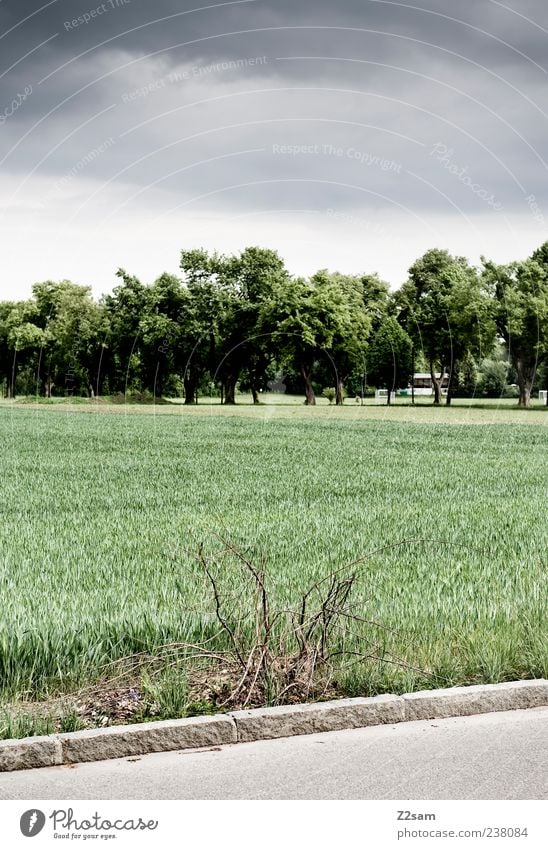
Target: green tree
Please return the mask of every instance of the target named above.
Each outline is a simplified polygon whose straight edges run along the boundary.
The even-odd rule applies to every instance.
[[[459,362],[457,375],[458,383],[458,395],[470,398],[476,394],[479,380],[479,371],[475,360],[470,351],[466,351],[464,355]]]
[[[355,370],[364,366],[367,341],[371,331],[372,324],[371,305],[366,303],[368,297],[367,284],[373,279],[334,273],[329,273],[326,269],[316,273],[312,279],[312,283],[319,297],[324,292],[327,300],[326,316],[328,316],[331,335],[329,352],[335,368],[336,388],[336,405],[342,405],[344,397],[344,386],[350,376]],[[378,290],[374,296],[379,297]]]
[[[154,397],[161,397],[164,393],[164,388],[173,374],[183,375],[183,366],[181,354],[184,347],[182,336],[187,295],[180,280],[176,276],[164,273],[146,289],[145,307],[140,319],[138,330],[140,341],[142,375],[146,387],[152,391]]]
[[[297,277],[278,282],[268,302],[263,305],[263,323],[274,331],[272,336],[282,367],[288,370],[294,369],[299,375],[305,388],[305,404],[316,405],[316,399],[312,379],[314,369],[319,358],[328,362],[327,368],[335,372],[334,362],[331,354],[336,326],[334,320],[341,293],[330,283],[315,285],[312,281]]]
[[[507,384],[508,365],[502,361],[486,358],[480,365],[480,370],[478,384],[479,391],[485,396],[491,398],[502,398]]]
[[[124,392],[142,387],[143,377],[141,322],[147,311],[147,288],[139,279],[120,268],[115,275],[122,281],[111,293],[102,299],[108,325],[107,348],[104,353],[103,368],[110,392]]]
[[[93,301],[90,287],[82,286],[65,280],[58,282],[47,281],[33,285],[33,297],[36,309],[36,323],[43,329],[44,343],[39,370],[46,397],[51,396],[55,387],[58,392],[72,394],[76,391],[84,391],[92,397],[99,389],[102,348],[107,336],[107,325],[104,309]]]
[[[268,322],[269,305],[278,286],[284,286],[289,277],[282,260],[275,251],[257,247],[248,247],[240,255],[224,259],[221,269],[221,280],[225,294],[219,327],[220,337],[218,352],[220,358],[219,369],[225,388],[225,403],[234,403],[236,382],[245,371],[255,404],[259,402],[259,391],[266,382],[266,375],[276,353],[272,334],[276,328]]]
[[[411,372],[412,360],[412,343],[410,337],[393,316],[389,316],[382,321],[370,345],[367,357],[368,371],[373,381],[379,386],[388,389],[387,404],[391,404],[391,393],[407,384]]]
[[[490,287],[497,304],[496,320],[499,332],[506,344],[511,361],[516,371],[516,377],[519,390],[519,406],[529,407],[532,389],[539,364],[548,353],[548,283],[547,266],[532,258],[521,262],[514,262],[507,265],[500,265],[484,260],[484,279]],[[542,251],[536,252],[537,258],[542,259]]]
[[[183,377],[185,392],[185,404],[191,404],[195,402],[198,387],[208,373],[216,376],[217,348],[219,340],[219,329],[224,293],[220,275],[222,257],[215,253],[210,256],[203,248],[187,251],[182,251],[180,263],[186,293],[182,331],[180,355],[184,362]]]
[[[19,374],[23,371],[32,376],[31,382],[33,390],[38,392],[39,382],[39,367],[43,352],[51,338],[51,334],[41,326],[35,303],[33,300],[11,303],[4,303],[0,312],[0,347],[2,351],[2,371],[4,378],[8,397],[15,398]]]
[[[14,352],[12,344],[11,330],[13,319],[13,315],[17,306],[15,302],[0,302],[0,383],[3,395],[10,397],[12,392],[12,376],[14,361]]]
[[[377,274],[365,274],[359,277],[363,302],[362,306],[370,325],[366,340],[365,352],[357,358],[353,372],[346,380],[351,393],[362,397],[366,390],[367,378],[367,346],[384,319],[393,312],[393,298],[390,294],[390,288],[388,283],[380,279]]]
[[[541,375],[544,387],[547,391],[546,400],[546,404],[548,407],[548,329],[545,324],[543,331],[543,336],[541,348],[541,352],[543,352],[543,367],[541,371]],[[545,272],[548,279],[548,241],[546,241],[534,252],[531,258],[541,266]]]
[[[446,403],[450,404],[458,378],[458,364],[468,351],[476,358],[487,354],[494,343],[496,330],[491,301],[476,270],[462,257],[454,257],[444,250],[433,249],[426,252],[409,270],[409,278],[398,293],[396,298],[399,319],[412,338],[415,350],[423,352],[428,364],[434,387],[434,404],[441,403],[441,392],[444,373],[449,373],[449,386]]]
[[[289,278],[282,260],[274,250],[248,246],[240,255],[225,256],[214,253],[210,255],[205,250],[182,252],[181,267],[185,273],[188,286],[195,298],[197,306],[199,293],[202,303],[207,302],[210,322],[209,349],[215,361],[213,376],[223,384],[224,404],[235,404],[236,386],[243,372],[250,386],[255,404],[259,402],[259,393],[275,354],[272,336],[273,329],[267,320],[271,313],[267,306],[278,287]],[[206,315],[202,310],[201,317],[202,323]]]

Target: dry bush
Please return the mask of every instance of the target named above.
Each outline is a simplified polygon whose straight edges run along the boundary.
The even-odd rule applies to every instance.
[[[209,587],[217,630],[214,650],[207,644],[185,646],[193,652],[192,659],[209,661],[211,675],[210,688],[219,707],[228,708],[278,704],[322,698],[333,689],[336,674],[345,660],[355,663],[369,660],[392,663],[412,669],[404,660],[380,652],[378,646],[362,637],[360,650],[356,649],[356,635],[352,631],[353,626],[367,626],[373,631],[391,631],[382,624],[359,615],[354,597],[360,568],[372,554],[331,572],[301,592],[294,605],[285,607],[277,603],[264,556],[255,557],[224,538],[218,538],[222,548],[215,554],[206,553],[203,543],[199,546],[195,559]],[[227,583],[227,576],[233,587],[228,592],[222,589]],[[415,670],[427,675],[424,670]]]
[[[290,605],[284,605],[268,571],[267,557],[240,548],[227,538],[213,535],[218,543],[217,551],[207,551],[203,542],[190,552],[197,570],[191,576],[185,569],[178,588],[181,599],[188,597],[188,578],[199,581],[198,595],[205,600],[201,606],[185,613],[195,613],[204,637],[193,642],[175,642],[158,647],[156,651],[133,654],[104,666],[100,680],[78,692],[79,711],[94,725],[101,714],[104,725],[119,719],[133,721],[155,715],[168,718],[187,714],[311,701],[345,694],[339,682],[349,667],[364,669],[367,664],[394,664],[439,685],[438,677],[392,654],[388,647],[390,635],[403,635],[378,621],[362,616],[365,600],[357,588],[368,561],[385,551],[428,540],[409,539],[385,546],[331,572],[298,593]]]

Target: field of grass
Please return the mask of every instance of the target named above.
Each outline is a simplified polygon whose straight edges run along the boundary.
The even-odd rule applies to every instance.
[[[452,409],[357,407],[352,403],[342,409],[296,405],[228,408],[115,407],[0,405],[2,457],[0,543],[0,693],[3,700],[62,691],[93,678],[104,663],[136,651],[152,651],[169,641],[198,639],[211,633],[211,614],[192,563],[192,552],[218,530],[237,544],[265,552],[276,598],[291,604],[300,590],[327,572],[380,547],[408,539],[416,540],[375,555],[362,566],[357,593],[359,614],[387,626],[387,631],[357,624],[345,645],[360,651],[368,639],[375,643],[375,654],[404,660],[407,665],[362,660],[340,674],[340,687],[351,695],[547,675],[546,584],[548,456],[544,410],[456,407]]]
[[[526,410],[519,408],[514,399],[455,399],[450,407],[443,405],[435,408],[430,397],[418,397],[414,406],[408,398],[398,397],[392,405],[378,404],[371,398],[365,398],[363,404],[347,399],[343,408],[332,405],[323,397],[317,397],[317,406],[312,410],[304,405],[302,396],[267,393],[258,407],[254,406],[250,395],[239,395],[236,406],[221,406],[219,398],[201,397],[198,405],[186,407],[181,399],[159,399],[158,403],[151,402],[143,405],[129,401],[125,404],[122,396],[114,402],[110,399],[62,398],[25,397],[14,401],[0,400],[0,410],[14,408],[39,409],[50,408],[77,413],[112,413],[130,415],[148,413],[157,416],[165,415],[243,417],[265,420],[276,418],[310,419],[320,407],[322,417],[332,417],[337,421],[360,421],[367,419],[401,422],[463,424],[501,424],[546,425],[548,421],[548,407],[537,399],[532,399],[531,407]]]

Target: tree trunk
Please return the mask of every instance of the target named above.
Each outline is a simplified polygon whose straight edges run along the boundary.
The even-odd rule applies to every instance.
[[[228,375],[224,382],[224,405],[236,405],[235,396],[236,386],[237,380],[237,376],[233,375]]]
[[[337,380],[336,385],[336,405],[344,405],[344,386],[342,380]]]
[[[185,377],[183,383],[184,381],[185,399],[185,405],[195,405],[196,386],[196,382],[194,378]]]
[[[256,405],[260,404],[260,402],[259,393],[257,389],[253,384],[251,387],[251,391],[253,400],[253,404]]]
[[[413,344],[411,353],[412,359],[411,370],[412,368],[411,387],[411,395],[412,405],[416,404],[415,403],[415,388],[414,384],[415,378],[415,349]]]
[[[303,380],[305,387],[306,405],[316,405],[316,400],[315,395],[310,378],[309,370],[303,365],[300,370]]]
[[[446,399],[446,406],[450,406],[454,395],[455,388],[458,388],[458,377],[457,370],[454,362],[450,371],[449,376]]]
[[[440,405],[442,395],[441,390],[443,379],[444,369],[442,364],[439,380],[436,376],[434,367],[433,363],[430,363],[430,372],[434,390],[434,405]]]
[[[519,399],[518,406],[526,408],[530,406],[531,394],[532,385],[530,381],[526,381],[520,384],[518,377],[519,395]]]
[[[13,400],[16,396],[15,390],[16,380],[16,368],[14,363],[10,379],[7,383],[7,397]]]
[[[434,405],[440,405],[442,396],[441,387],[441,380],[433,379],[434,387]]]
[[[392,389],[388,388],[387,393],[387,404],[388,406],[391,405],[391,390]]]
[[[518,405],[519,407],[528,408],[530,405],[531,396],[535,375],[535,370],[526,367],[522,361],[518,359],[516,362],[517,381],[519,389],[519,400]]]

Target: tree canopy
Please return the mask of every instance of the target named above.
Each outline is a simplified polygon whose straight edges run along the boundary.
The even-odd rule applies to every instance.
[[[147,285],[124,269],[117,270],[118,283],[111,293],[95,301],[89,288],[67,280],[35,283],[29,300],[0,302],[0,381],[4,394],[89,395],[149,393],[151,397],[179,395],[192,405],[200,394],[220,393],[225,404],[236,403],[238,386],[246,388],[258,404],[261,392],[280,381],[280,374],[297,391],[303,391],[306,404],[315,405],[317,392],[334,386],[336,402],[342,405],[346,387],[368,383],[392,390],[406,387],[418,361],[429,370],[434,386],[434,403],[441,403],[443,376],[449,375],[447,404],[457,391],[493,391],[504,384],[505,369],[515,372],[521,406],[529,405],[533,386],[542,370],[548,380],[548,241],[526,260],[502,266],[484,259],[481,271],[445,250],[431,249],[414,262],[402,287],[394,292],[375,274],[349,275],[322,269],[308,278],[291,275],[276,250],[253,246],[231,256],[199,249],[183,250],[180,261],[181,276],[165,273]],[[502,345],[507,352],[508,368],[492,353]],[[481,363],[485,363],[485,378],[480,377]]]

